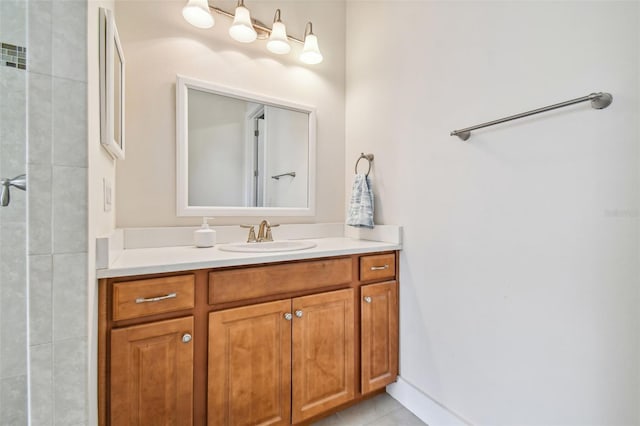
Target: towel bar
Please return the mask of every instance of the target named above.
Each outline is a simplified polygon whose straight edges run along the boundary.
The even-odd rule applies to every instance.
[[[471,131],[522,118],[560,108],[583,102],[590,101],[593,109],[603,109],[609,106],[612,101],[612,95],[605,92],[599,92],[597,93],[592,93],[586,96],[559,103],[543,107],[533,110],[499,119],[458,130],[455,130],[450,133],[451,136],[457,136],[461,139],[466,141],[471,136]]]
[[[289,173],[284,173],[272,176],[270,177],[273,179],[278,180],[282,177],[286,176],[290,176],[294,178],[296,177],[296,172],[287,172]]]

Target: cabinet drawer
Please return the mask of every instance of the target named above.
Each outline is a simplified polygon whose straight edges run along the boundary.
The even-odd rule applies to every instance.
[[[190,274],[171,277],[122,282],[113,285],[113,317],[115,321],[140,317],[156,314],[194,308],[194,275]]]
[[[334,259],[285,264],[221,271],[209,272],[209,304],[217,304],[231,302],[287,293],[349,284],[352,280],[352,263],[351,258]]]
[[[360,257],[360,281],[380,280],[394,278],[395,276],[395,254],[393,253],[387,254],[364,256]]]

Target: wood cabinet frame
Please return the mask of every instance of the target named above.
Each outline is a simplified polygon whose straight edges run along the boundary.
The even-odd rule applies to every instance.
[[[194,396],[193,425],[202,426],[207,425],[208,347],[209,313],[236,307],[318,294],[330,291],[350,288],[354,289],[353,320],[355,332],[353,345],[354,353],[353,365],[355,370],[353,388],[355,392],[353,399],[336,408],[307,419],[297,424],[308,424],[358,402],[384,391],[384,387],[367,394],[362,394],[360,345],[361,307],[362,300],[361,289],[363,285],[386,281],[393,281],[399,284],[399,251],[386,251],[325,258],[221,268],[186,271],[193,274],[195,282],[195,304],[194,308],[117,321],[112,318],[113,284],[144,279],[168,277],[184,275],[184,271],[179,272],[104,279],[99,280],[98,297],[98,398],[99,426],[110,426],[109,411],[110,366],[109,361],[111,330],[169,319],[193,316],[193,333],[194,373],[193,382]],[[286,292],[266,295],[250,299],[214,304],[209,304],[210,290],[209,285],[210,273],[215,272],[283,265],[287,266],[334,259],[351,259],[351,281],[323,287],[303,288],[292,290],[288,287]],[[360,281],[360,259],[368,255],[392,254],[395,258],[395,277],[391,279]]]

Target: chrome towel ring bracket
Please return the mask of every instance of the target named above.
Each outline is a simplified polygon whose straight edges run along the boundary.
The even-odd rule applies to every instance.
[[[358,165],[360,161],[360,160],[364,159],[368,161],[368,169],[366,173],[367,178],[371,170],[371,164],[374,159],[374,155],[370,153],[371,154],[367,154],[361,153],[355,164],[355,174],[358,174]]]

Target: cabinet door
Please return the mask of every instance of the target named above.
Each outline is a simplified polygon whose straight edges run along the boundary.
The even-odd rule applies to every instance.
[[[193,411],[193,343],[190,337],[193,333],[193,317],[188,317],[117,329],[111,332],[110,391],[110,424],[114,426],[125,425],[138,425],[142,426],[155,425],[192,425]]]
[[[285,314],[290,313],[291,300],[284,300],[210,313],[209,321],[208,424],[212,426],[226,425],[233,426],[264,425],[289,425],[291,405],[291,317],[285,318]]]
[[[354,368],[354,301],[353,288],[293,299],[294,316],[293,321],[293,422],[296,423],[353,399],[355,383]]]
[[[398,318],[397,285],[395,281],[368,285],[361,287],[361,385],[363,394],[381,388],[394,381],[398,373]]]

